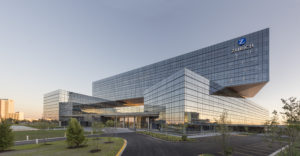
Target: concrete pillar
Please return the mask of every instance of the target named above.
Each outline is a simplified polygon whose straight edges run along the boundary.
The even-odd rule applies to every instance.
[[[134,118],[133,128],[136,129],[136,117],[134,115],[133,119]]]
[[[123,128],[125,128],[125,115],[123,118]]]
[[[115,129],[117,126],[117,116],[115,116]]]
[[[150,130],[150,117],[147,117],[147,120],[148,130]]]

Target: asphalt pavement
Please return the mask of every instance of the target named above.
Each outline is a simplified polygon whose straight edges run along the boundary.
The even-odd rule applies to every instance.
[[[182,143],[174,142],[169,142],[150,137],[145,135],[134,133],[120,133],[118,134],[104,134],[110,136],[121,137],[127,140],[127,147],[121,156],[198,156],[199,154],[208,153],[213,154],[216,156],[222,156],[220,140],[215,137],[209,137],[199,138],[194,142],[180,142]],[[253,135],[249,136],[236,135],[231,137],[230,142],[233,148],[234,152],[233,156],[267,156],[274,152],[283,146],[277,143],[272,143],[266,142],[262,136],[257,136]]]

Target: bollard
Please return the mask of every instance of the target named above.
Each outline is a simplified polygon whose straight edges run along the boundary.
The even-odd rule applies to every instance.
[[[29,140],[29,136],[27,134],[26,138],[27,142]]]
[[[66,131],[64,134],[64,137],[66,137]]]
[[[38,144],[38,139],[36,139],[36,144]]]

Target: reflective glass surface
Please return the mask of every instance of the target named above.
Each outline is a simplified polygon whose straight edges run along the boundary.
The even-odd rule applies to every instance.
[[[72,105],[64,105],[65,109],[61,109],[60,111],[59,104],[62,103],[72,103],[89,104],[98,102],[102,102],[106,101],[106,100],[95,97],[85,95],[67,91],[63,90],[58,90],[51,92],[44,95],[43,116],[44,119],[59,120],[59,113],[66,114],[65,110],[69,110],[65,107],[70,107],[69,109],[73,108],[72,107]]]
[[[228,114],[228,118],[233,125],[263,125],[268,118],[268,111],[264,108],[256,104],[251,101],[241,97],[237,98],[237,97],[210,95],[210,89],[213,88],[215,83],[211,83],[211,81],[187,69],[183,69],[144,91],[144,97],[145,111],[155,111],[160,112],[160,116],[158,120],[163,121],[162,123],[173,124],[177,125],[178,124],[199,125],[216,123],[216,121],[225,110]]]
[[[269,81],[269,29],[265,29],[260,31],[256,32],[211,46],[162,61],[120,74],[93,82],[93,96],[111,100],[119,100],[143,97],[143,92],[148,88],[161,81],[181,69],[186,68],[224,87],[260,83]],[[243,48],[237,42],[241,37],[246,39],[245,47],[247,45],[253,45],[253,48],[232,52],[235,48]]]

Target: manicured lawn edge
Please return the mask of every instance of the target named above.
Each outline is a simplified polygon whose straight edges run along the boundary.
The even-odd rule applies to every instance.
[[[284,152],[285,149],[288,148],[288,145],[285,146],[281,148],[269,155],[270,156],[276,156],[280,155],[281,152]]]
[[[195,141],[197,140],[188,138],[187,141],[183,141],[181,137],[168,135],[164,134],[151,132],[147,131],[140,131],[136,133],[140,134],[147,135],[152,137],[158,139],[165,141],[174,142],[188,142]]]
[[[119,151],[116,156],[121,156],[125,149],[126,149],[127,145],[127,140],[125,139],[123,139],[123,145]]]

